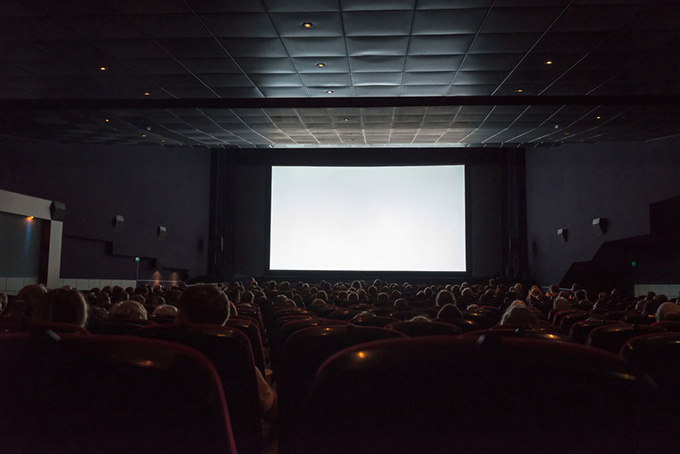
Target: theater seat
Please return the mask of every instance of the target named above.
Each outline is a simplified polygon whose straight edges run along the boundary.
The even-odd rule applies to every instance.
[[[620,355],[646,371],[660,387],[665,398],[664,402],[674,409],[676,416],[680,406],[680,333],[674,332],[663,332],[638,336],[626,342],[620,351]]]
[[[598,327],[608,325],[620,323],[619,321],[613,320],[607,320],[590,318],[576,323],[572,325],[569,332],[569,336],[577,343],[581,344],[585,344],[591,331]]]
[[[634,325],[622,323],[620,323],[597,327],[591,331],[585,345],[603,349],[614,353],[618,353],[622,347],[628,340],[641,335],[662,332],[666,331],[662,328],[658,327],[653,327],[650,325]]]
[[[414,337],[440,335],[458,335],[462,333],[461,329],[454,325],[440,322],[410,321],[403,321],[401,322],[394,322],[386,326],[387,329],[391,329],[402,333],[410,337]]]
[[[659,327],[665,329],[666,331],[673,332],[680,332],[680,321],[676,321],[666,320],[667,321],[662,321],[653,323],[652,326]]]
[[[638,313],[630,313],[621,318],[622,323],[637,324],[652,324],[656,322],[655,316],[650,314],[645,315]]]
[[[120,335],[128,335],[141,328],[154,325],[154,322],[146,320],[115,320],[111,319],[109,320],[103,320],[95,322],[88,326],[88,331],[93,334]]]
[[[317,374],[301,418],[300,428],[291,453],[454,453],[518,452],[525,453],[610,453],[655,452],[654,439],[648,434],[655,422],[657,390],[640,370],[616,355],[570,343],[505,338],[488,341],[443,336],[437,337],[387,340],[364,344],[344,350],[327,360]]]
[[[391,317],[369,316],[351,319],[350,323],[357,326],[385,327],[391,323],[399,321],[398,318]]]
[[[265,372],[265,364],[263,343],[259,326],[256,321],[251,318],[247,317],[230,316],[225,325],[225,326],[239,330],[248,337],[252,350],[255,364],[264,376]]]
[[[478,339],[483,337],[490,338],[498,337],[499,338],[519,338],[539,340],[558,341],[571,343],[572,341],[569,337],[561,333],[546,331],[539,329],[532,329],[521,326],[517,327],[507,326],[500,326],[499,326],[492,329],[472,331],[461,336],[465,338]]]
[[[5,453],[137,453],[142,454],[156,452],[183,454],[188,452],[235,453],[224,395],[215,369],[203,355],[183,346],[160,341],[114,336],[55,335],[8,334],[0,337],[0,360],[3,366],[0,376],[0,450]]]
[[[348,325],[320,326],[303,329],[291,334],[284,346],[280,371],[278,375],[278,389],[280,420],[280,442],[281,452],[285,453],[291,441],[297,436],[296,424],[300,409],[318,368],[324,361],[335,353],[347,347],[375,340],[406,337],[403,333],[383,328]]]
[[[261,454],[263,446],[257,385],[254,360],[250,344],[247,337],[236,329],[218,325],[194,324],[190,325],[164,325],[152,326],[136,331],[134,336],[172,341],[195,349],[205,355],[214,365],[221,379],[229,408],[234,438],[239,454]]]

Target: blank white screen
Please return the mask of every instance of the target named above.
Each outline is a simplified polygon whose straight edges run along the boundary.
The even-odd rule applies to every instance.
[[[272,166],[271,188],[270,270],[404,271],[466,271],[465,236],[465,170],[463,165],[441,166],[355,167],[324,167]]]

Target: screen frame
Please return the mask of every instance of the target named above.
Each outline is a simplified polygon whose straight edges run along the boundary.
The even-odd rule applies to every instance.
[[[301,150],[301,152],[280,156],[272,155],[267,163],[266,188],[267,199],[266,207],[264,245],[264,268],[267,276],[278,280],[319,279],[343,280],[350,279],[372,279],[376,278],[392,280],[411,279],[456,279],[472,277],[472,254],[470,200],[470,167],[472,163],[465,159],[451,154],[423,156],[419,159],[393,152],[379,154],[367,153],[362,156],[360,151],[352,150],[339,154],[318,152],[313,157]],[[402,167],[425,166],[464,166],[465,208],[465,253],[466,271],[369,271],[357,270],[353,271],[337,270],[272,270],[270,266],[271,260],[271,212],[272,168],[276,166],[335,167]]]

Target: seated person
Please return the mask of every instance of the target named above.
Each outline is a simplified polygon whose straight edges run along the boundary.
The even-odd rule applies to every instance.
[[[129,300],[119,302],[113,305],[109,311],[109,319],[113,320],[128,321],[132,321],[147,320],[148,318],[146,309],[140,302]]]
[[[670,302],[665,302],[660,304],[655,314],[656,320],[657,322],[664,321],[676,321],[680,320],[680,305]]]
[[[33,312],[33,320],[40,322],[50,322],[65,323],[84,327],[86,323],[88,315],[88,307],[84,297],[78,290],[59,289],[55,289],[47,292],[42,298],[39,304],[39,310]]]
[[[185,290],[179,300],[179,310],[177,318],[178,323],[209,324],[225,325],[230,315],[230,303],[226,295],[214,285],[204,284],[197,284]],[[263,418],[267,421],[272,421],[276,419],[277,411],[277,394],[267,383],[259,369],[255,368],[261,412]]]

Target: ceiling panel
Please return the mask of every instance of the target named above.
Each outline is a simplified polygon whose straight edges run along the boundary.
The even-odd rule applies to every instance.
[[[651,140],[680,134],[678,119],[680,92],[680,6],[677,1],[613,0],[235,0],[120,0],[47,2],[43,0],[0,0],[0,112],[3,133],[67,143],[154,143],[211,146],[310,146],[404,144],[429,146],[457,143],[536,145],[612,140]],[[156,118],[159,128],[149,132],[143,124]],[[62,102],[42,111],[42,102]],[[635,102],[623,103],[620,98],[632,96]],[[559,98],[560,102],[548,103],[545,97]],[[225,106],[204,103],[224,100]],[[398,105],[402,97],[410,105]],[[105,125],[102,115],[112,117]]]

